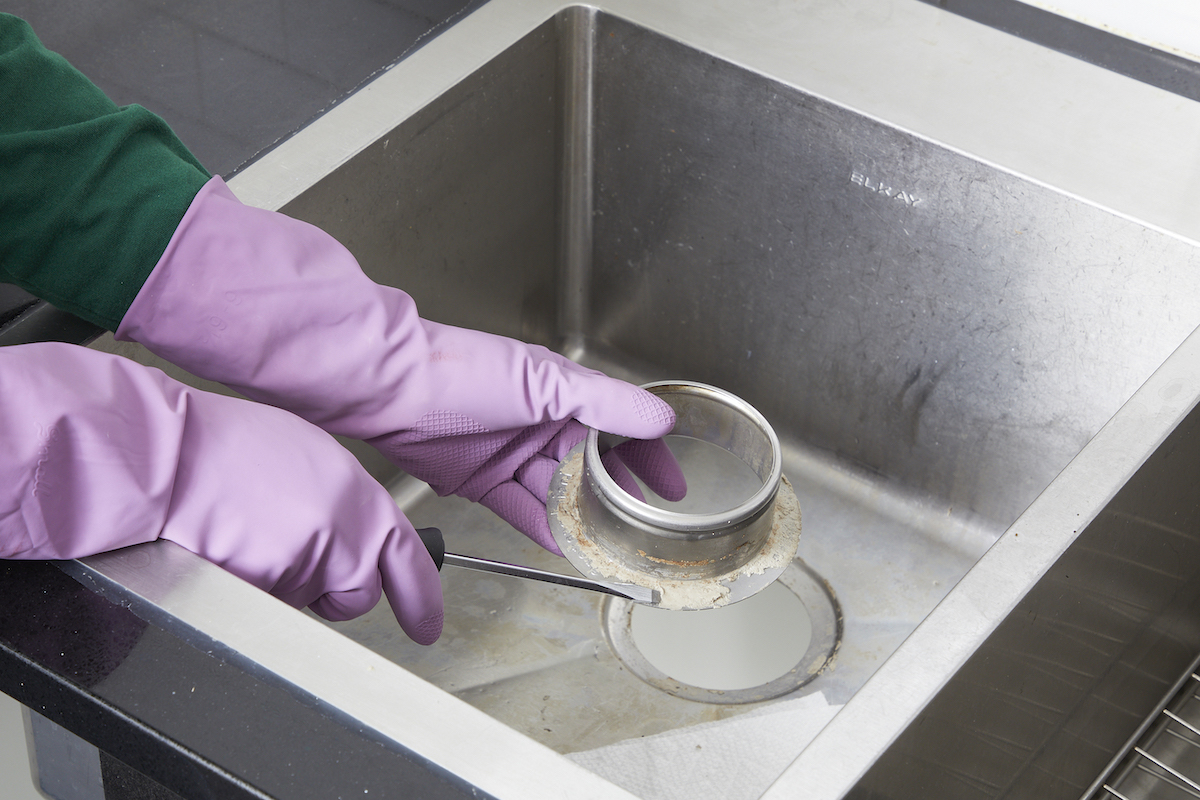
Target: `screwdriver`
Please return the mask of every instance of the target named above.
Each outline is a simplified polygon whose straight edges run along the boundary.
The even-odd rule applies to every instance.
[[[605,593],[648,605],[657,605],[662,598],[658,590],[632,584],[597,581],[584,578],[550,572],[527,567],[446,552],[444,538],[440,530],[436,527],[418,528],[417,532],[439,570],[445,565],[496,574],[505,575]]]

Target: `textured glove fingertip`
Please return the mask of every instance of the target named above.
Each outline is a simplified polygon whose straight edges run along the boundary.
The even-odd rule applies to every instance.
[[[400,626],[413,641],[422,644],[431,644],[440,636],[444,612],[441,578],[432,557],[417,533],[405,519],[401,519],[401,524],[392,530],[380,553],[378,567],[382,579],[383,591]]]
[[[674,426],[676,419],[676,414],[671,406],[657,396],[643,389],[637,388],[634,393],[632,403],[634,412],[649,426],[654,429],[646,435],[635,437],[649,439],[656,438],[666,435]]]
[[[659,438],[669,433],[675,424],[675,413],[671,406],[660,398],[645,390],[623,381],[601,376],[590,380],[584,385],[575,387],[574,394],[580,400],[573,415],[584,425],[619,436],[637,439],[650,439]]]
[[[439,639],[443,630],[444,622],[444,611],[438,611],[410,628],[405,628],[406,632],[413,641],[422,645],[431,645]]]

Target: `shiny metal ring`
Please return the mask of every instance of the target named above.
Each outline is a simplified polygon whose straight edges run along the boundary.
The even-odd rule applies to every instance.
[[[703,578],[717,576],[743,565],[760,552],[771,532],[773,505],[782,475],[782,455],[778,438],[766,419],[746,401],[718,388],[696,382],[664,381],[643,386],[674,408],[677,420],[671,434],[695,438],[721,447],[746,463],[762,481],[761,487],[736,507],[718,513],[700,514],[681,513],[658,508],[633,497],[618,486],[601,463],[598,431],[590,430],[584,448],[584,479],[579,498],[579,516],[599,548],[629,566],[673,577]]]

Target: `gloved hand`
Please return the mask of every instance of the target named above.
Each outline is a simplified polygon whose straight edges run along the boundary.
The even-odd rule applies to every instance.
[[[454,493],[485,504],[541,545],[557,553],[544,508],[553,465],[582,437],[586,426],[648,442],[618,448],[606,461],[626,487],[632,485],[617,462],[620,458],[657,493],[679,500],[687,490],[681,472],[660,438],[674,426],[674,411],[651,393],[584,368],[542,347],[422,320],[408,294],[369,280],[349,252],[323,231],[283,215],[242,205],[217,177],[197,194],[164,254],[122,320],[116,338],[141,342],[151,351],[201,377],[219,381],[252,398],[290,410],[330,432],[370,441],[403,470],[429,483],[439,495]]]
[[[432,643],[442,632],[442,599],[438,573],[425,547],[386,491],[330,435],[289,413],[260,404],[195,390],[130,360],[70,345],[47,343],[0,348],[0,558],[61,559],[80,557],[158,538],[170,539],[296,607],[308,606],[328,619],[348,619],[372,609],[384,591],[402,628],[417,642]]]

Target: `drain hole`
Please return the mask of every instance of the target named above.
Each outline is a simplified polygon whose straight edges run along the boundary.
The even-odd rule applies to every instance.
[[[703,689],[724,691],[747,689],[769,683],[792,671],[807,651],[812,637],[812,625],[807,611],[799,597],[778,581],[754,596],[729,606],[703,611],[671,611],[645,606],[634,606],[629,623],[634,644],[649,663],[673,680]]]
[[[835,663],[842,633],[842,613],[830,586],[798,558],[783,571],[777,581],[751,597],[724,607],[702,611],[666,611],[611,597],[605,601],[601,613],[606,635],[613,652],[632,673],[657,689],[684,699],[717,704],[735,704],[759,702],[792,693],[811,682]]]

